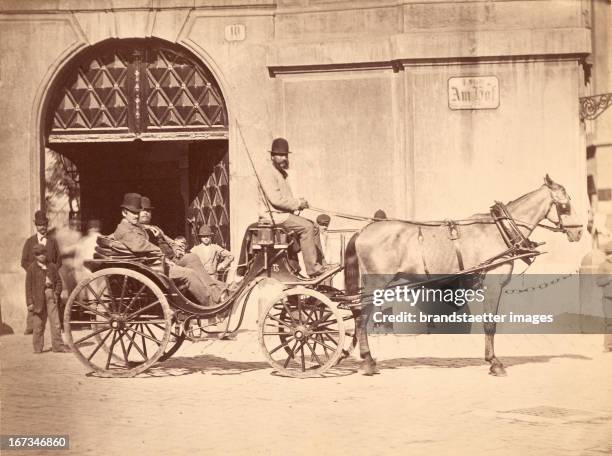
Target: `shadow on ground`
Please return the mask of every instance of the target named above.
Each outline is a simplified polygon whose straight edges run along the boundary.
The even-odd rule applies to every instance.
[[[453,368],[488,366],[490,365],[482,358],[419,357],[414,358],[399,358],[379,361],[376,366],[380,369],[417,368],[422,367]],[[592,359],[586,356],[571,354],[549,356],[545,355],[523,356],[511,356],[499,358],[505,367],[510,367],[523,364],[546,363],[554,359],[571,359],[588,360]],[[343,366],[358,368],[361,362],[355,359],[353,359],[343,361]]]
[[[267,362],[232,361],[218,356],[204,354],[195,356],[183,357],[173,357],[164,362],[157,364],[144,373],[139,375],[139,377],[155,377],[178,376],[188,375],[198,373],[210,373],[214,375],[235,375],[270,368]]]
[[[165,377],[189,375],[199,373],[217,375],[237,375],[269,368],[272,375],[284,376],[280,373],[274,372],[268,363],[264,361],[233,361],[213,355],[199,355],[186,357],[175,357],[156,365],[138,377]],[[459,368],[485,366],[489,365],[483,358],[417,357],[415,358],[397,358],[378,362],[377,366],[380,370],[391,369],[430,367],[443,368]],[[512,356],[500,358],[506,367],[511,367],[524,364],[545,363],[555,359],[567,359],[588,360],[592,359],[586,356],[571,354],[548,356],[543,355],[525,356]],[[358,359],[351,358],[344,361],[337,367],[320,376],[325,378],[346,376],[357,373],[361,363]]]

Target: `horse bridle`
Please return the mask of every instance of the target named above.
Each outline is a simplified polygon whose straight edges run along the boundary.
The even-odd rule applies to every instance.
[[[547,219],[556,226],[552,226],[538,222],[537,226],[550,230],[550,231],[567,233],[569,229],[582,227],[582,224],[571,224],[567,225],[563,223],[562,215],[566,215],[571,213],[571,207],[570,198],[571,197],[567,196],[567,201],[560,201],[556,199],[552,193],[552,189],[549,187],[551,191],[551,199],[552,197],[551,205],[547,213]],[[548,218],[548,215],[554,204],[557,214],[558,222],[554,222]]]

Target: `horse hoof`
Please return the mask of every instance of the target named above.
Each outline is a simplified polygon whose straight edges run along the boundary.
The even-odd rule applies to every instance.
[[[363,363],[362,367],[363,371],[363,375],[368,376],[372,376],[380,373],[378,369],[377,368],[375,363]]]
[[[500,365],[492,365],[490,368],[489,373],[490,375],[503,377],[507,375],[506,371],[504,367]]]

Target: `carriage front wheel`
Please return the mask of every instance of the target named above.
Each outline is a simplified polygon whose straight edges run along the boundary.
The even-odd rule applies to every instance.
[[[267,304],[259,320],[259,341],[263,352],[269,363],[282,374],[294,377],[311,377],[320,376],[337,363],[344,349],[345,327],[344,320],[333,302],[323,294],[314,290],[302,287],[297,287],[285,291]]]
[[[76,356],[88,368],[102,377],[131,377],[145,371],[166,353],[174,324],[172,311],[163,292],[153,281],[141,273],[125,268],[105,268],[97,271],[79,283],[70,295],[65,309],[64,326],[68,344]]]

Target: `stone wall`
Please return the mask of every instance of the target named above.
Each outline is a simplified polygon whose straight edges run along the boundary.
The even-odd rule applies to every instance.
[[[19,330],[24,315],[23,274],[19,265],[21,244],[33,232],[32,215],[40,203],[41,119],[46,92],[56,74],[80,49],[113,38],[155,37],[177,43],[192,51],[215,75],[225,98],[230,118],[230,165],[232,245],[237,247],[245,226],[256,218],[256,183],[246,153],[247,147],[259,167],[265,162],[270,142],[274,136],[287,136],[294,152],[291,171],[297,193],[305,195],[315,207],[368,215],[382,207],[390,216],[423,218],[456,217],[487,209],[494,199],[509,200],[537,187],[546,172],[565,185],[579,208],[585,210],[584,135],[578,117],[578,99],[583,88],[581,60],[590,53],[590,1],[421,1],[245,0],[220,0],[213,3],[201,0],[90,0],[3,1],[0,5],[0,94],[4,103],[0,134],[2,142],[1,213],[15,215],[0,227],[0,247],[4,260],[0,266],[0,303],[4,320]],[[499,107],[484,110],[450,110],[449,105],[449,77],[494,76],[499,84]],[[558,235],[548,250],[562,252],[541,260],[551,266],[575,262],[580,250],[555,250],[566,245]],[[335,219],[335,227],[356,225]]]

